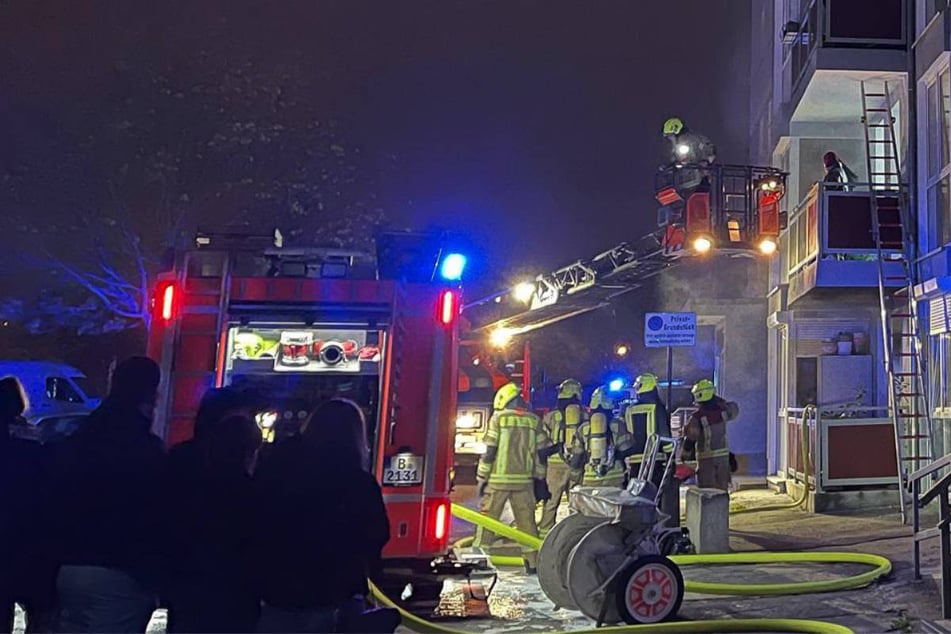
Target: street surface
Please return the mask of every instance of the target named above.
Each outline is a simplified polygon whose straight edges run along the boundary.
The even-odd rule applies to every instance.
[[[770,597],[716,597],[687,593],[679,615],[686,620],[737,618],[804,618],[830,621],[848,626],[857,632],[928,631],[927,627],[940,618],[940,600],[935,576],[939,570],[939,554],[936,540],[923,545],[923,580],[913,581],[910,529],[901,525],[895,510],[870,509],[856,514],[809,514],[795,510],[768,511],[732,516],[731,546],[734,551],[761,551],[835,550],[874,553],[890,558],[894,570],[886,579],[866,588],[832,593]],[[578,612],[555,611],[538,586],[537,578],[526,576],[521,570],[501,570],[489,602],[493,617],[452,622],[451,627],[473,632],[539,632],[568,631],[593,627],[593,623]],[[682,568],[686,579],[728,582],[742,579],[743,583],[805,581],[846,576],[868,570],[865,566],[845,564],[778,564],[766,566],[693,566]],[[789,501],[788,497],[763,489],[738,491],[732,495],[733,504],[759,506]],[[165,613],[157,610],[149,629],[150,634],[165,632]],[[458,494],[460,502],[477,509],[474,491],[464,487]],[[471,526],[454,519],[453,534],[455,540],[472,533]],[[459,588],[446,587],[445,600],[451,604]],[[22,633],[22,620],[18,621],[16,632]]]

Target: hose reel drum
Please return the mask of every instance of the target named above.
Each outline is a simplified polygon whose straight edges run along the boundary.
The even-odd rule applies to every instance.
[[[578,610],[601,625],[624,622],[632,624],[661,622],[675,617],[684,596],[684,581],[679,569],[667,556],[690,548],[684,529],[665,527],[668,516],[659,510],[658,503],[663,486],[656,488],[651,481],[657,452],[662,443],[674,445],[677,440],[652,436],[648,441],[640,473],[627,488],[574,488],[569,495],[571,507],[575,512],[553,528],[545,538],[538,555],[538,579],[543,592],[557,607]],[[667,456],[664,479],[671,477],[675,451]]]

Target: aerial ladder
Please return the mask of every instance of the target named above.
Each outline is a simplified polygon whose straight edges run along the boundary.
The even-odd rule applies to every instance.
[[[577,261],[464,306],[463,311],[475,334],[501,333],[502,339],[529,332],[609,305],[614,299],[644,285],[649,279],[678,264],[684,257],[709,256],[716,254],[773,254],[777,247],[779,234],[785,223],[785,214],[778,206],[785,192],[786,173],[776,168],[734,165],[671,165],[661,169],[655,179],[656,198],[659,204],[657,228],[634,242],[623,242],[590,258]]]

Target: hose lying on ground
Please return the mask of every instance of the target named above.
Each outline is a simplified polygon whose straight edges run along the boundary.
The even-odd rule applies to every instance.
[[[839,579],[771,584],[732,584],[685,580],[686,591],[707,594],[743,596],[774,595],[787,595],[826,592],[860,588],[868,585],[891,572],[891,562],[886,558],[875,554],[844,552],[745,552],[741,553],[686,555],[670,556],[671,560],[682,566],[697,565],[758,564],[781,563],[849,563],[873,566],[872,570]],[[460,505],[452,504],[452,514],[460,519],[481,526],[485,529],[535,550],[540,548],[542,540]],[[492,564],[499,566],[522,566],[522,557],[508,556],[491,556]],[[457,542],[456,547],[461,547],[466,541]]]
[[[685,591],[719,595],[785,595],[826,592],[864,587],[891,571],[891,561],[881,556],[863,553],[826,552],[810,553],[776,553],[754,552],[704,555],[686,555],[670,557],[679,565],[711,564],[816,563],[856,563],[874,566],[873,570],[841,579],[775,584],[730,584],[685,580]],[[735,632],[801,632],[819,634],[853,634],[851,629],[834,623],[797,619],[761,619],[728,619],[672,622],[642,625],[625,625],[573,630],[571,634],[618,634],[648,632],[660,634],[668,633]],[[474,523],[532,549],[540,548],[541,540],[467,508],[453,504],[452,509],[453,515],[468,522]],[[429,621],[400,608],[371,583],[371,591],[375,599],[383,605],[399,609],[404,626],[415,632],[446,634],[471,634],[467,631]],[[496,565],[521,566],[522,558],[493,556],[491,560]],[[468,538],[455,545],[460,548],[463,542],[472,539]]]
[[[619,634],[646,632],[661,634],[720,632],[797,632],[813,634],[854,634],[851,629],[837,624],[819,621],[795,619],[759,619],[731,619],[688,621],[680,621],[641,625],[629,625],[611,626],[568,631],[572,634]],[[371,582],[370,587],[372,596],[381,605],[399,610],[404,627],[419,633],[450,634],[472,634],[472,631],[452,627],[426,620],[403,609],[385,595]]]

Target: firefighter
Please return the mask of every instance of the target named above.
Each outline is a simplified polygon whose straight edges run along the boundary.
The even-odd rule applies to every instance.
[[[628,461],[632,474],[636,476],[641,466],[648,437],[655,434],[667,437],[671,436],[669,413],[658,392],[657,386],[658,380],[654,373],[643,373],[637,377],[633,385],[636,396],[636,402],[625,409],[624,418],[627,430],[631,437],[634,450]],[[654,461],[662,464],[655,466],[652,480],[656,486],[660,486],[664,471],[663,466],[667,457],[659,450]],[[674,448],[666,444],[662,450],[669,453]]]
[[[546,482],[546,463],[552,445],[544,427],[536,416],[528,410],[519,395],[519,389],[513,382],[500,387],[494,398],[494,412],[488,423],[483,442],[487,448],[480,460],[477,471],[478,491],[481,498],[481,513],[498,520],[508,500],[518,529],[534,536],[538,535],[535,517],[536,502],[550,499]],[[526,573],[533,574],[536,567],[536,552],[523,546],[523,556]],[[494,535],[478,527],[473,545],[489,547],[494,539]]]
[[[673,117],[666,120],[663,127],[663,135],[671,144],[670,164],[674,165],[693,164],[704,164],[709,165],[715,163],[716,153],[715,147],[708,137],[693,131],[686,127],[680,118]]]
[[[584,465],[582,485],[586,487],[623,487],[626,479],[626,458],[633,453],[632,443],[623,421],[616,417],[614,412],[615,404],[606,387],[598,387],[592,394],[588,419],[579,428],[573,453],[572,466]]]
[[[580,469],[572,468],[569,464],[575,436],[579,425],[583,422],[584,414],[582,403],[582,386],[577,380],[568,378],[558,386],[558,398],[556,408],[544,416],[543,422],[552,442],[552,446],[549,454],[546,480],[551,497],[545,502],[539,525],[539,533],[543,538],[551,529],[555,523],[559,506],[563,497],[567,496],[569,490],[580,483],[582,474]]]
[[[715,387],[712,381],[705,379],[699,381],[693,386],[692,391],[697,409],[688,419],[685,429],[685,437],[695,445],[695,453],[698,465],[697,483],[700,488],[714,488],[728,491],[731,478],[731,465],[726,424],[738,415],[739,409],[736,403],[726,401],[715,394]]]

